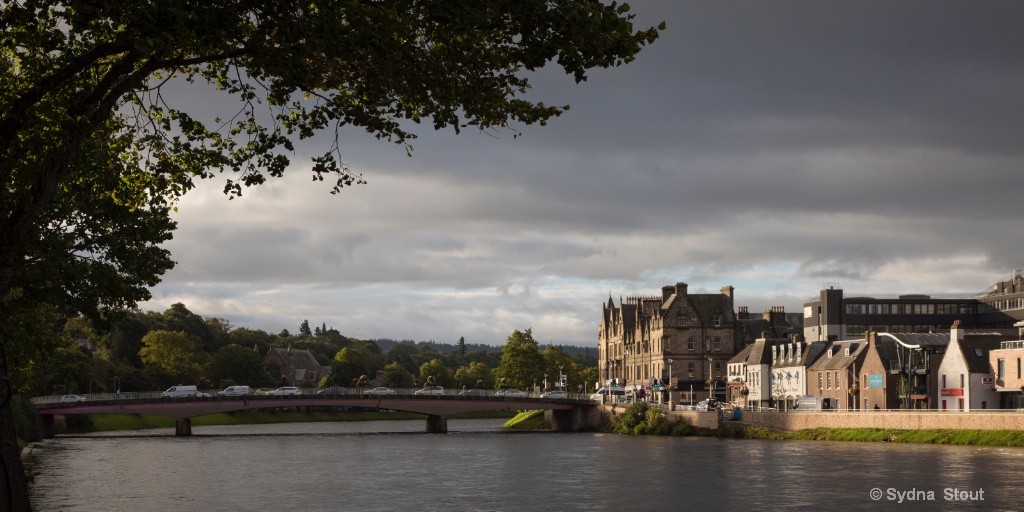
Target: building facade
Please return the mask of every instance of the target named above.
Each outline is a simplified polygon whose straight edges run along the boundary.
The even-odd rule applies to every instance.
[[[1001,341],[999,348],[989,352],[989,366],[994,369],[994,377],[993,388],[999,396],[999,409],[1024,409],[1024,356],[1024,340]]]
[[[771,377],[770,386],[773,406],[781,410],[789,410],[794,408],[801,397],[814,394],[808,392],[813,381],[808,371],[810,366],[820,359],[826,350],[828,343],[824,342],[805,342],[801,336],[795,336],[794,338],[775,343],[772,347],[771,356]]]
[[[999,395],[995,388],[995,381],[993,377],[993,368],[990,362],[990,352],[998,349],[1005,338],[1000,335],[987,335],[983,334],[969,335],[955,323],[951,330],[949,344],[938,370],[938,409],[946,411],[958,411],[985,410],[999,407]]]
[[[270,348],[264,358],[264,366],[269,374],[281,385],[294,386],[301,386],[304,382],[315,386],[319,380],[330,372],[330,366],[321,366],[310,351],[289,348]]]
[[[805,338],[810,341],[840,340],[863,336],[869,331],[899,333],[925,333],[949,330],[954,322],[959,320],[964,328],[1004,329],[1008,331],[1024,324],[1024,274],[1024,270],[1015,270],[1009,277],[993,285],[984,293],[973,295],[938,297],[927,295],[902,295],[890,297],[871,297],[865,296],[845,297],[842,289],[831,287],[820,291],[818,299],[805,303],[803,325]]]
[[[827,342],[807,368],[806,389],[807,395],[829,399],[830,408],[842,410],[854,410],[862,408],[859,398],[861,393],[860,386],[859,370],[863,368],[869,347],[866,339]]]
[[[604,386],[620,386],[630,389],[651,388],[655,380],[663,381],[691,399],[712,396],[725,400],[726,366],[737,350],[735,339],[737,324],[733,303],[734,289],[730,286],[723,287],[718,294],[689,294],[686,282],[662,288],[660,296],[628,297],[616,306],[612,298],[604,305],[598,336],[599,375]]]

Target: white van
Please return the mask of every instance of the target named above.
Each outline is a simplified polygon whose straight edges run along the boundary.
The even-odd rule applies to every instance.
[[[795,407],[795,410],[802,411],[820,411],[833,409],[832,398],[821,398],[810,395],[805,395],[800,397]]]
[[[602,402],[610,400],[612,402],[617,402],[625,400],[628,393],[623,387],[613,387],[609,388],[605,387],[600,387],[594,394],[590,395],[590,399],[593,400]]]
[[[238,385],[234,386],[230,386],[221,391],[217,392],[218,396],[236,396],[249,395],[251,392],[249,386],[245,385]]]
[[[197,388],[195,385],[178,385],[172,387],[160,394],[161,398],[168,397],[172,398],[181,397],[194,397],[198,395]]]

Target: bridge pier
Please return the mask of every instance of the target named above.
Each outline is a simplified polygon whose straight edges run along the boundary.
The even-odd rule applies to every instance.
[[[190,418],[177,418],[175,426],[175,436],[192,436],[191,426],[192,427]]]
[[[570,409],[549,409],[544,412],[544,418],[551,426],[552,431],[557,432],[573,432],[595,430],[608,421],[603,416],[601,408],[588,405],[577,405]]]
[[[448,431],[446,418],[442,416],[428,415],[426,419],[426,433],[433,433],[446,434]]]
[[[48,414],[41,415],[43,434],[44,438],[54,438],[56,434],[56,426],[55,415]]]

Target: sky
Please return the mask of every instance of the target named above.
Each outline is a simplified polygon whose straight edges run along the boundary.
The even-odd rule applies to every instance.
[[[751,2],[630,0],[637,29],[667,23],[661,37],[627,66],[592,71],[581,85],[554,67],[532,74],[529,99],[572,108],[545,126],[518,126],[520,134],[418,130],[412,153],[356,130],[340,135],[344,161],[368,182],[331,196],[328,184],[311,181],[307,156],[323,147],[299,146],[288,175],[228,201],[218,183],[204,182],[179,203],[175,239],[165,245],[177,263],[140,309],[162,311],[178,301],[200,316],[224,318],[238,327],[297,333],[301,321],[332,327],[349,337],[501,345],[514,330],[530,328],[540,343],[595,346],[603,303],[628,297],[658,295],[662,286],[686,281],[691,293],[715,293],[725,286],[735,287],[735,304],[756,313],[777,305],[796,313],[823,288],[834,285],[850,295],[977,294],[1024,266],[1021,178],[1024,127],[1024,4],[1009,2]]]

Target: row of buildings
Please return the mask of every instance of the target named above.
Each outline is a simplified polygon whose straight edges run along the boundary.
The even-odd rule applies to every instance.
[[[734,308],[734,288],[724,287],[716,294],[690,294],[685,282],[663,287],[661,296],[620,298],[618,307],[611,297],[604,306],[599,331],[599,373],[604,385],[653,390],[670,386],[681,394],[681,400],[697,400],[711,396],[743,406],[790,408],[805,394],[829,399],[829,404],[840,409],[917,408],[960,410],[1021,407],[1022,394],[1021,361],[1024,356],[1024,271],[1015,271],[1009,278],[972,297],[909,295],[889,297],[844,297],[841,289],[830,287],[805,304],[802,313],[789,313],[777,306],[754,316],[744,307]]]

